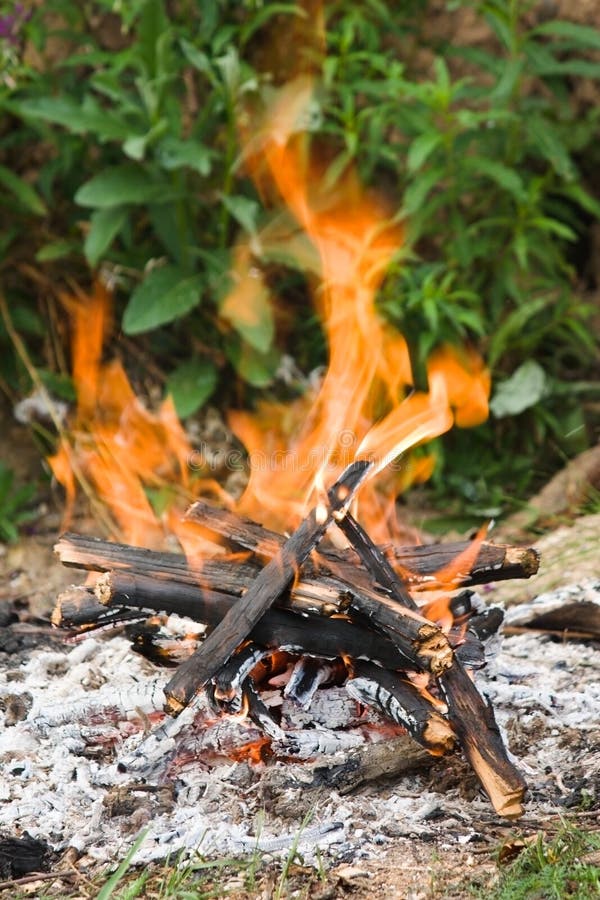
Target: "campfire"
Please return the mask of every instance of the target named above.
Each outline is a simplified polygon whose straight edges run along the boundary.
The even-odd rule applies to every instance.
[[[167,713],[178,716],[204,687],[215,713],[247,715],[271,741],[275,742],[281,755],[319,755],[319,731],[286,732],[274,711],[260,697],[273,681],[285,685],[284,695],[307,709],[321,685],[343,684],[351,697],[400,726],[432,756],[442,756],[461,746],[497,812],[508,817],[521,816],[525,782],[507,754],[492,711],[474,685],[468,671],[485,666],[487,641],[496,633],[504,616],[498,607],[483,608],[472,591],[462,590],[450,602],[452,625],[445,632],[428,616],[440,601],[427,602],[427,591],[440,585],[436,572],[453,567],[455,583],[469,585],[512,577],[527,577],[538,570],[536,551],[494,545],[479,541],[429,547],[379,548],[348,511],[350,501],[369,468],[369,462],[353,463],[327,493],[327,503],[313,509],[289,538],[200,501],[188,511],[188,518],[229,542],[235,558],[211,558],[194,570],[182,555],[151,551],[72,534],[65,535],[55,549],[64,565],[105,573],[91,586],[73,587],[60,596],[52,619],[57,626],[83,631],[121,624],[157,612],[174,613],[210,627],[209,634],[165,639],[157,626],[136,633],[137,648],[157,662],[178,667],[165,689]],[[314,550],[333,523],[349,538],[352,551]],[[392,561],[411,573],[411,593],[396,573]],[[143,762],[147,747],[142,746],[135,755]],[[248,551],[241,562],[238,551]]]
[[[318,385],[288,404],[262,402],[255,411],[232,411],[228,424],[249,454],[249,481],[240,499],[228,494],[204,469],[200,478],[191,478],[188,463],[195,453],[168,399],[154,415],[141,406],[119,362],[102,363],[102,348],[110,323],[110,291],[99,285],[92,297],[64,298],[74,332],[73,366],[78,398],[76,416],[50,463],[72,506],[78,481],[101,507],[124,544],[65,533],[56,548],[63,564],[99,574],[90,582],[61,593],[53,617],[54,624],[82,636],[115,626],[131,635],[134,649],[175,670],[164,690],[166,716],[119,765],[121,771],[145,776],[159,758],[177,753],[177,735],[198,713],[199,698],[205,695],[215,716],[243,718],[257,726],[250,759],[311,759],[355,745],[343,733],[322,726],[292,727],[282,711],[290,701],[310,715],[327,687],[338,687],[361,719],[365,709],[377,712],[379,727],[390,735],[407,734],[406,757],[421,761],[463,751],[497,813],[508,818],[521,816],[526,783],[506,749],[492,709],[475,684],[475,673],[484,668],[503,617],[501,609],[486,606],[469,587],[511,577],[530,577],[538,568],[535,551],[490,544],[483,529],[473,541],[408,547],[395,515],[395,498],[407,486],[430,476],[436,460],[414,449],[456,427],[469,427],[485,420],[491,380],[482,360],[471,347],[439,347],[428,356],[426,389],[417,390],[405,338],[378,316],[375,294],[402,244],[402,225],[382,201],[366,193],[349,166],[332,187],[304,128],[313,86],[305,74],[282,87],[260,121],[240,115],[244,163],[265,202],[278,213],[270,224],[236,248],[232,289],[221,306],[223,322],[243,320],[247,335],[267,315],[263,274],[252,264],[256,248],[277,234],[293,254],[309,243],[319,257],[320,277],[315,294],[329,348],[329,365]],[[151,508],[147,491],[171,485],[176,502],[159,518]],[[186,554],[159,550],[165,532],[176,535]],[[173,614],[189,623],[186,631],[174,636],[163,627]],[[205,502],[217,494],[221,507]],[[194,501],[182,518],[183,501]]]

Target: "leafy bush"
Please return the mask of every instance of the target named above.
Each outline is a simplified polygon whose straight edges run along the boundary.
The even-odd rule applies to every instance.
[[[0,461],[0,542],[11,542],[17,540],[19,527],[32,519],[36,515],[28,506],[31,502],[36,490],[35,485],[25,485],[18,488],[14,482],[14,472]]]
[[[591,220],[600,218],[600,204],[585,182],[597,158],[598,106],[581,117],[570,100],[573,80],[600,78],[598,31],[562,21],[536,22],[528,4],[509,0],[448,3],[447,18],[473,10],[490,30],[484,46],[428,37],[426,4],[371,2],[325,4],[328,45],[311,129],[336,148],[326,177],[333,185],[349,163],[356,163],[367,184],[384,188],[406,217],[406,247],[381,290],[380,309],[409,337],[418,378],[430,349],[445,341],[470,340],[483,350],[497,383],[492,422],[467,439],[457,433],[444,443],[445,471],[455,477],[454,490],[473,494],[472,479],[462,474],[477,447],[484,496],[494,480],[509,490],[525,490],[550,441],[559,455],[580,449],[589,437],[580,398],[598,387],[586,375],[598,348],[588,324],[591,309],[581,298],[571,249],[583,241]],[[221,384],[226,392],[231,367],[252,387],[272,384],[284,348],[308,368],[324,361],[315,321],[307,327],[304,313],[287,326],[287,347],[272,315],[268,287],[261,299],[261,317],[255,329],[223,308],[236,238],[252,236],[271,219],[238,162],[237,119],[242,104],[270,90],[264,47],[276,33],[282,58],[289,24],[301,15],[294,3],[210,1],[196,4],[141,0],[125,4],[61,0],[17,23],[26,54],[14,54],[0,89],[0,105],[18,126],[0,131],[4,270],[15,322],[35,343],[44,325],[26,295],[32,292],[15,272],[15,261],[81,277],[87,266],[108,268],[123,290],[123,331],[144,338],[172,372],[168,381],[182,415],[193,413]],[[265,273],[264,284],[305,305],[309,255],[290,263],[276,241],[253,249],[252,263]],[[4,378],[15,385],[20,371],[7,355]]]

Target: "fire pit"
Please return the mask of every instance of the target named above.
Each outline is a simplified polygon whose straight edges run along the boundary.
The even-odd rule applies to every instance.
[[[199,501],[190,510],[187,517],[230,543],[232,550],[247,549],[245,560],[210,558],[193,570],[184,558],[66,534],[56,548],[64,564],[104,572],[93,587],[74,588],[60,597],[54,615],[54,624],[82,629],[119,624],[140,616],[140,612],[174,613],[210,627],[209,636],[187,635],[180,640],[165,636],[158,627],[134,633],[135,646],[155,660],[178,667],[165,688],[167,713],[179,715],[204,687],[213,711],[248,717],[266,738],[257,752],[260,758],[270,751],[285,756],[310,757],[352,746],[347,741],[331,738],[329,745],[319,729],[299,731],[282,727],[282,712],[263,700],[261,689],[271,691],[274,682],[285,685],[284,695],[306,710],[321,685],[345,685],[348,695],[401,727],[434,757],[450,753],[460,744],[498,813],[508,817],[521,816],[525,782],[506,753],[491,707],[480,696],[467,671],[485,666],[485,643],[497,630],[503,617],[499,608],[482,609],[467,590],[444,605],[451,619],[445,630],[427,615],[441,608],[439,599],[428,602],[425,590],[439,584],[436,575],[445,559],[444,578],[452,571],[454,583],[532,575],[538,567],[536,551],[486,545],[480,539],[457,548],[406,548],[395,553],[404,571],[411,560],[415,566],[410,579],[426,598],[417,603],[397,574],[385,552],[374,544],[348,511],[347,506],[370,464],[354,463],[327,494],[328,505],[314,508],[288,539]],[[138,749],[134,761],[120,762],[121,770],[152,768],[161,754],[169,755],[174,728],[162,725],[160,731]],[[353,550],[313,552],[333,521],[350,541]]]

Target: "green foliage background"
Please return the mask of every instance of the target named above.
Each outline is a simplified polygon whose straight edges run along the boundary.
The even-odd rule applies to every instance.
[[[598,380],[598,311],[586,298],[598,287],[587,269],[591,228],[600,218],[598,104],[574,103],[575,87],[584,81],[595,90],[600,78],[600,32],[594,28],[542,17],[538,4],[516,0],[458,0],[447,2],[327,2],[327,50],[308,128],[333,150],[326,178],[332,185],[352,162],[367,185],[382,190],[406,220],[406,246],[389,273],[379,297],[380,310],[409,337],[417,381],[430,351],[441,342],[471,342],[481,350],[492,370],[494,385],[490,422],[474,431],[454,433],[438,447],[437,491],[460,498],[476,516],[499,513],[507,497],[522,498],[566,458],[596,440]],[[310,252],[286,253],[270,209],[264,207],[240,164],[236,124],[242,106],[267,101],[275,83],[272,68],[299,51],[290,43],[291,23],[305,15],[294,3],[216,0],[53,1],[27,14],[10,3],[3,11],[0,150],[1,283],[16,327],[24,337],[43,378],[61,391],[61,361],[49,349],[47,312],[33,272],[61,286],[72,280],[84,285],[99,266],[118,284],[122,330],[163,369],[181,415],[192,415],[211,397],[250,405],[261,392],[290,392],[276,377],[283,353],[291,355],[304,373],[325,362],[323,339],[308,296],[314,263]],[[251,239],[269,224],[274,239],[252,242],[253,259],[267,287],[256,327],[221,314],[235,242],[242,234]],[[28,391],[29,381],[0,322],[1,383],[12,398]],[[476,25],[450,38],[431,24],[439,16]],[[287,313],[274,315],[271,294],[284,304]]]

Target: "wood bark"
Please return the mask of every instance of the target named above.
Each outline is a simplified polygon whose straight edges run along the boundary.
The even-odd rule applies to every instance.
[[[473,682],[459,661],[455,660],[454,665],[440,678],[438,683],[448,706],[448,716],[457,733],[463,750],[498,814],[508,818],[517,818],[523,814],[523,802],[526,786],[524,778],[508,757],[491,705],[482,698]]]

